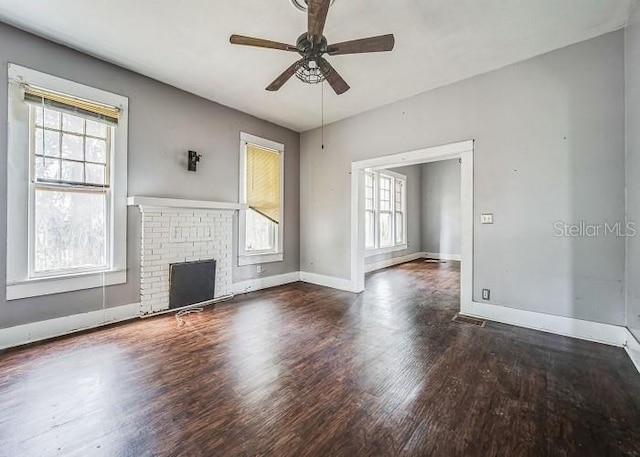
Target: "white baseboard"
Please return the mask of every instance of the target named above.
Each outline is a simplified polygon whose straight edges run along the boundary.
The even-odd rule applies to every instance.
[[[340,290],[357,293],[357,291],[354,291],[352,282],[346,279],[323,275],[314,273],[304,272],[300,272],[300,281],[312,284],[323,286]]]
[[[600,323],[560,316],[546,314],[478,302],[473,302],[469,305],[462,305],[461,314],[526,328],[597,342],[620,347],[624,346],[627,339],[627,329],[621,326]]]
[[[84,330],[95,328],[104,325],[139,317],[140,313],[140,303],[126,305],[53,319],[0,329],[0,349],[8,348],[65,335]]]
[[[278,286],[300,281],[300,272],[297,271],[288,273],[260,278],[242,281],[232,284],[232,290],[233,294],[241,294],[255,291]]]
[[[630,331],[631,330],[625,329],[626,333],[626,341],[624,347],[631,360],[639,373],[640,371],[640,343]]]
[[[435,253],[425,252],[421,255],[426,258],[453,261],[461,261],[461,255],[459,254],[451,254]]]
[[[367,273],[378,270],[404,263],[416,260],[424,257],[424,253],[420,252],[397,257],[385,259],[365,265],[365,272]]]

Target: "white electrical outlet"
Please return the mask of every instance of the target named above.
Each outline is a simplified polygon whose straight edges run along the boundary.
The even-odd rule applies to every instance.
[[[262,271],[262,266],[258,265],[256,268],[256,271],[259,275]]]
[[[484,224],[493,224],[493,213],[482,213],[481,218],[481,223]]]

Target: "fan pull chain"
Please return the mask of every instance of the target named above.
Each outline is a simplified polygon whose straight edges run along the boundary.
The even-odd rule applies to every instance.
[[[324,82],[325,81],[321,82],[321,144],[321,149],[324,149]]]

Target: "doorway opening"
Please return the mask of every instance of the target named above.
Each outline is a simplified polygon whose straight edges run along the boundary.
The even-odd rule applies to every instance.
[[[459,159],[460,163],[460,309],[463,313],[472,305],[473,275],[473,156],[474,147],[473,140],[466,141],[384,156],[352,163],[351,186],[351,287],[354,292],[362,292],[365,288],[365,255],[367,244],[371,244],[372,234],[366,234],[367,223],[366,218],[371,217],[370,204],[367,200],[367,187],[371,188],[371,180],[376,171],[454,159]],[[391,237],[402,242],[402,235],[397,235],[402,228],[391,227],[391,235],[385,233],[385,242]],[[380,243],[380,234],[373,234],[376,243]],[[394,183],[393,192],[396,188]]]

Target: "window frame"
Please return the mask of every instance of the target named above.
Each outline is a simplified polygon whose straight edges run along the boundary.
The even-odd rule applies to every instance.
[[[10,63],[8,67],[8,156],[7,203],[7,219],[7,258],[6,299],[11,300],[81,290],[109,285],[126,283],[127,167],[128,98],[115,94]],[[111,150],[109,154],[109,188],[106,200],[108,218],[105,222],[108,237],[107,252],[107,268],[57,270],[51,274],[34,274],[34,250],[35,184],[32,180],[32,136],[34,132],[31,105],[24,101],[24,84],[31,85],[120,108],[120,116],[117,127],[111,127]]]
[[[284,224],[285,220],[284,201],[285,196],[284,192],[285,172],[285,151],[284,144],[263,138],[243,132],[240,133],[239,188],[239,203],[243,205],[247,205],[246,186],[246,153],[247,145],[253,145],[279,153],[281,174],[280,185],[280,222],[276,228],[275,240],[276,248],[268,251],[248,251],[246,247],[246,229],[247,211],[252,210],[248,208],[240,210],[238,217],[238,266],[243,266],[274,262],[280,262],[284,260]]]
[[[366,185],[366,175],[372,175],[374,179],[374,248],[365,247],[365,257],[375,256],[381,254],[405,250],[408,248],[407,235],[407,217],[406,213],[407,203],[407,176],[388,170],[381,170],[365,169],[365,187]],[[392,245],[381,247],[380,213],[391,214],[391,235]],[[390,198],[390,210],[381,210],[380,199],[380,187],[381,177],[390,179],[391,183]],[[403,240],[399,244],[396,240],[397,229],[396,224],[396,217],[398,213],[403,214]],[[397,209],[396,198],[396,183],[401,180],[403,188],[402,193],[401,208]],[[371,211],[366,209],[366,201],[365,204],[365,213]],[[367,229],[365,224],[365,234]]]

